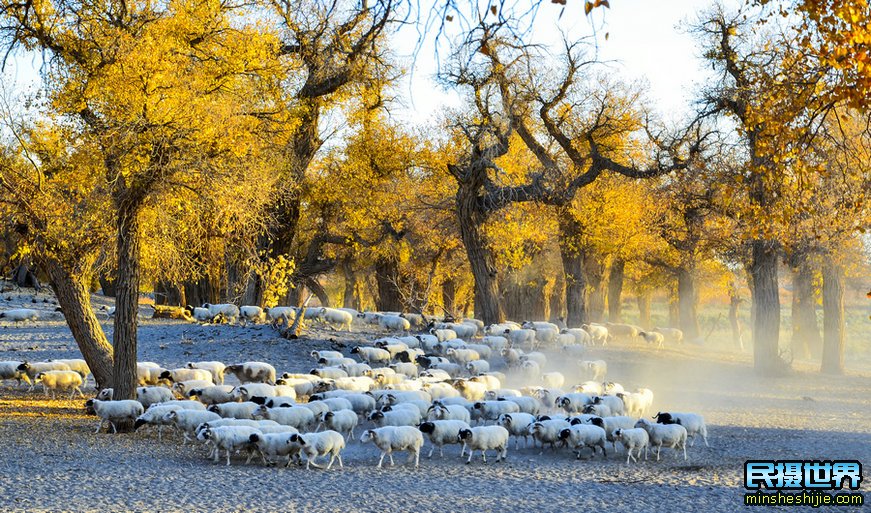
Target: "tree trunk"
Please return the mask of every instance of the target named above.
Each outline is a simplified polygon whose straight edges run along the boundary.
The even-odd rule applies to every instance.
[[[559,235],[559,246],[565,283],[566,326],[576,328],[588,322],[585,297],[586,289],[586,278],[584,272],[584,255],[577,246],[577,239],[581,232],[581,226],[567,209],[563,208],[558,211]]]
[[[107,297],[115,297],[116,290],[114,278],[111,277],[104,274],[101,274],[98,279],[99,283],[100,283],[103,295]]]
[[[544,279],[534,281],[526,280],[512,281],[508,283],[503,283],[503,298],[505,314],[507,318],[519,320],[543,320],[547,318],[546,308],[547,304],[547,299],[544,292]]]
[[[586,286],[587,298],[587,318],[592,322],[603,322],[605,303],[606,285],[604,273],[605,273],[605,267],[601,260],[595,255],[587,254],[584,258],[584,272],[586,276],[587,288]]]
[[[613,323],[618,323],[622,322],[621,307],[621,298],[624,279],[625,265],[625,261],[619,257],[615,257],[612,262],[608,282],[608,295],[607,299],[608,303],[609,321]]]
[[[455,317],[463,312],[456,312],[456,284],[453,278],[447,278],[442,284],[442,301],[444,310],[446,311]]]
[[[402,312],[404,308],[402,301],[402,295],[399,287],[400,277],[397,263],[393,258],[387,257],[377,260],[375,266],[375,276],[377,285],[378,295],[376,302],[376,310],[383,311]]]
[[[752,256],[750,271],[752,278],[751,292],[754,324],[753,329],[754,363],[757,371],[768,374],[781,374],[785,369],[785,363],[779,355],[780,306],[778,282],[778,254],[772,242],[763,240],[755,240],[751,242]]]
[[[180,306],[186,306],[186,300],[183,289],[174,284],[165,280],[159,280],[155,285],[154,295],[155,304],[161,305]]]
[[[832,257],[828,257],[822,268],[823,280],[823,308],[824,316],[823,327],[824,333],[821,372],[827,374],[844,374],[845,352],[844,290],[844,271],[842,267],[832,260]]]
[[[64,269],[59,261],[52,259],[42,259],[43,266],[48,274],[51,286],[63,311],[65,319],[84,359],[87,363],[99,388],[113,387],[113,351],[91,306],[87,284],[89,280],[75,275]]]
[[[495,263],[495,259],[481,232],[486,215],[477,204],[478,199],[477,192],[482,185],[476,182],[460,182],[456,198],[456,212],[462,238],[475,283],[474,305],[475,317],[481,320],[486,324],[501,323],[506,319],[500,304],[500,297],[497,278],[498,274]]]
[[[566,298],[565,287],[565,282],[561,274],[558,273],[556,281],[552,289],[549,300],[550,313],[549,317],[549,321],[563,328],[567,327],[566,324],[565,302]]]
[[[816,301],[813,283],[813,269],[806,255],[798,255],[795,260],[797,264],[793,270],[792,331],[792,351],[795,356],[806,359],[811,357],[811,349],[818,352],[822,344],[816,316]]]
[[[733,343],[742,353],[744,349],[743,338],[743,330],[738,315],[738,310],[740,305],[743,301],[733,289],[733,293],[730,294],[730,305],[728,317],[730,323]]]
[[[352,308],[359,311],[362,307],[360,294],[359,293],[360,290],[357,278],[352,266],[350,258],[342,261],[342,268],[344,279],[343,304],[343,308]]]
[[[135,399],[137,383],[137,354],[138,302],[140,286],[140,240],[141,236],[139,211],[138,207],[119,208],[117,231],[117,256],[118,260],[116,286],[116,306],[113,339],[114,356],[113,379],[113,400]],[[129,429],[132,425],[122,427]]]
[[[695,285],[695,279],[691,270],[683,268],[677,268],[678,290],[678,307],[679,327],[684,332],[684,341],[696,342],[699,337],[699,328],[697,310],[697,301],[698,297]]]
[[[321,284],[314,278],[310,278],[306,280],[306,285],[309,290],[317,297],[322,307],[327,307],[327,308],[331,307],[329,298],[325,290]]]
[[[646,293],[639,293],[636,299],[639,310],[639,320],[640,326],[646,329],[652,329],[651,316],[651,298],[649,293],[645,292]]]

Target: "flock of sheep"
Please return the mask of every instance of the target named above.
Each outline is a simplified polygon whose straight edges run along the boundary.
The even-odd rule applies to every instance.
[[[373,443],[380,451],[379,468],[386,456],[393,466],[393,452],[406,451],[416,467],[425,438],[430,442],[429,458],[437,447],[442,457],[444,445],[462,445],[460,456],[470,463],[475,452],[496,451],[496,461],[505,460],[512,436],[515,450],[521,441],[554,451],[568,447],[579,459],[585,450],[607,456],[607,443],[615,453],[620,442],[628,463],[655,448],[657,462],[663,446],[686,458],[686,441],[700,435],[707,446],[707,430],[701,414],[661,412],[648,421],[655,395],[647,387],[629,391],[618,383],[605,381],[608,370],[605,361],[583,359],[589,345],[605,344],[610,337],[641,337],[654,344],[681,340],[679,330],[646,331],[626,324],[591,324],[575,329],[562,329],[548,322],[505,323],[487,326],[471,318],[460,322],[427,322],[420,316],[319,308],[305,313],[307,318],[348,330],[355,320],[395,334],[352,348],[350,357],[338,351],[312,351],[317,366],[308,374],[278,373],[270,363],[251,362],[229,365],[217,361],[191,362],[182,368],[167,369],[151,362],[139,362],[137,399],[112,401],[112,389],[103,389],[85,406],[100,419],[97,433],[107,421],[112,429],[120,422],[132,422],[136,428],[155,426],[160,440],[167,425],[181,433],[185,442],[195,438],[209,447],[209,456],[217,462],[223,450],[229,466],[233,454],[241,453],[269,464],[281,461],[319,467],[317,458],[328,457],[327,470],[337,461],[342,468],[341,452],[362,427],[361,443]],[[0,362],[0,378],[41,385],[46,393],[60,391],[79,392],[90,371],[83,360],[57,360],[48,362]],[[209,319],[291,321],[299,310],[286,307],[258,311],[232,305],[204,305]],[[555,351],[563,365],[568,363],[588,381],[570,385],[561,372],[548,371],[548,356],[540,350]],[[226,376],[233,376],[239,385],[224,384]],[[193,316],[206,314],[193,308]]]

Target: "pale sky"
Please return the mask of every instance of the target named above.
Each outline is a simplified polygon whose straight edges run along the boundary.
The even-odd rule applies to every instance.
[[[688,109],[692,98],[693,85],[705,79],[704,64],[698,57],[698,48],[691,35],[685,33],[686,22],[694,20],[698,11],[712,5],[712,0],[611,0],[611,9],[600,8],[593,11],[592,19],[583,16],[583,0],[568,0],[563,16],[558,20],[562,6],[545,0],[541,6],[532,36],[535,40],[555,43],[559,41],[561,29],[572,37],[589,36],[596,30],[600,60],[613,61],[611,68],[624,80],[645,80],[649,86],[647,96],[665,118],[676,118]],[[394,117],[412,124],[421,124],[430,120],[446,105],[457,105],[457,97],[440,89],[433,80],[437,67],[431,46],[423,49],[414,64],[413,82],[409,88],[407,79],[398,92],[403,98],[403,107],[393,110]],[[36,69],[41,61],[38,55],[19,55],[8,63],[3,78],[5,89],[11,81],[18,92],[38,83]],[[393,50],[404,62],[408,62],[417,38],[416,29],[408,25],[394,37]],[[725,0],[726,5],[736,4],[736,0]],[[606,32],[610,35],[607,41],[603,38]],[[443,57],[448,53],[446,47],[442,53]]]

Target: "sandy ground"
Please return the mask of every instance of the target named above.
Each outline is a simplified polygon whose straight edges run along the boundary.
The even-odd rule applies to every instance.
[[[7,381],[0,386],[0,511],[290,511],[588,511],[740,511],[743,507],[743,462],[748,459],[857,459],[871,465],[871,372],[865,368],[842,377],[823,377],[804,367],[784,379],[761,378],[751,371],[749,357],[686,346],[655,351],[637,344],[626,343],[591,349],[589,357],[605,359],[609,366],[608,378],[630,387],[647,386],[657,394],[654,409],[701,412],[708,422],[710,448],[700,442],[689,448],[689,462],[674,458],[669,450],[663,450],[663,461],[626,465],[624,455],[578,461],[567,451],[538,455],[538,449],[510,449],[508,462],[483,464],[478,456],[469,467],[458,460],[458,447],[448,447],[445,459],[422,460],[420,469],[407,468],[404,455],[397,456],[397,468],[374,469],[378,453],[374,446],[351,441],[344,453],[345,468],[326,471],[266,467],[235,460],[230,468],[207,461],[203,448],[186,445],[172,436],[159,443],[156,434],[139,432],[125,435],[93,434],[97,419],[83,415],[82,401],[45,400],[39,390],[29,393]],[[203,326],[175,321],[142,320],[140,331],[139,357],[172,368],[193,360],[265,360],[281,371],[308,371],[313,365],[308,353],[314,348],[341,348],[347,354],[355,341],[376,335],[312,331],[311,338],[292,341],[277,338],[271,327]],[[39,360],[79,356],[75,344],[63,321],[40,321],[25,326],[0,325],[0,360]],[[553,353],[547,369],[573,373],[573,363]]]

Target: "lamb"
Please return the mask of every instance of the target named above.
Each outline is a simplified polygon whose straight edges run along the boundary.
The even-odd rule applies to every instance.
[[[373,412],[368,416],[368,420],[372,421],[377,427],[392,426],[415,426],[420,423],[421,418],[420,411],[416,409],[414,410],[402,408],[389,411],[377,411]]]
[[[591,338],[593,344],[597,344],[606,345],[607,341],[609,335],[607,327],[601,325],[595,324],[584,324],[580,327],[588,332]]]
[[[420,451],[423,444],[423,434],[417,428],[410,426],[386,426],[378,428],[366,430],[360,439],[362,443],[373,442],[381,451],[381,456],[378,463],[377,468],[381,468],[385,456],[389,456],[390,464],[392,467],[394,463],[392,455],[392,451],[407,451],[409,455],[408,462],[413,462],[416,469],[419,465],[419,461]]]
[[[282,425],[291,426],[301,431],[306,431],[315,425],[315,415],[311,409],[303,407],[283,407],[271,408],[264,405],[262,405],[251,411],[251,418],[259,420],[262,419],[272,420]]]
[[[537,415],[541,408],[541,403],[536,397],[522,396],[506,396],[508,397],[499,396],[497,400],[501,401],[512,402],[517,404],[520,412],[524,412],[533,415]]]
[[[259,407],[256,403],[250,402],[232,403],[225,403],[212,405],[208,407],[208,411],[216,413],[223,418],[252,419],[254,418],[252,414]]]
[[[657,332],[663,335],[666,341],[671,343],[680,344],[683,340],[684,335],[681,329],[673,328],[666,328],[656,327],[650,331]]]
[[[397,315],[380,315],[378,318],[378,326],[387,331],[402,331],[406,332],[410,330],[410,324],[408,320]]]
[[[191,389],[188,393],[188,397],[195,397],[204,404],[209,405],[226,403],[236,401],[232,394],[234,387],[227,385],[213,385],[207,387]]]
[[[358,418],[356,413],[351,410],[339,410],[322,413],[319,417],[320,423],[319,428],[321,424],[327,428],[342,433],[347,432],[349,438],[354,436],[354,429],[358,423]]]
[[[345,311],[331,308],[321,308],[319,312],[319,316],[322,321],[328,324],[336,330],[346,328],[347,331],[351,332],[351,327],[354,317],[353,315]]]
[[[592,374],[592,381],[603,381],[607,372],[607,363],[602,360],[595,360],[593,361],[581,361],[580,364],[581,368]]]
[[[646,343],[656,345],[657,349],[662,349],[665,339],[664,334],[654,331],[649,331],[645,332],[643,331],[638,334],[648,342]]]
[[[291,435],[288,441],[289,445],[298,447],[299,452],[306,456],[306,469],[310,469],[310,465],[319,468],[323,468],[314,462],[317,457],[330,455],[330,460],[325,470],[330,469],[334,461],[338,458],[340,468],[344,468],[340,453],[345,447],[345,441],[341,434],[331,430],[327,430],[319,433],[297,434]]]
[[[232,393],[233,400],[250,401],[255,397],[271,398],[276,396],[275,390],[275,386],[263,383],[248,383],[250,384],[241,385],[235,388]]]
[[[34,384],[41,383],[46,397],[50,389],[53,399],[55,390],[70,390],[70,394],[69,399],[72,399],[75,392],[79,393],[81,397],[85,397],[80,388],[83,383],[82,377],[78,372],[72,371],[65,371],[53,371],[41,372],[36,375],[34,380]]]
[[[79,359],[56,359],[48,361],[55,362],[65,364],[73,371],[79,373],[84,381],[86,381],[91,372],[85,360]]]
[[[239,308],[235,305],[231,304],[212,304],[206,303],[201,306],[207,309],[212,318],[220,316],[226,318],[231,323],[235,323],[238,318],[239,318],[240,312]]]
[[[660,451],[663,446],[672,448],[676,451],[682,447],[685,461],[687,459],[686,450],[687,431],[681,424],[656,424],[652,423],[646,419],[643,418],[636,421],[635,428],[641,428],[648,432],[649,440],[649,445],[657,447],[657,461],[660,461]],[[676,457],[678,452],[675,452]]]
[[[584,423],[598,426],[605,430],[607,441],[611,442],[616,451],[616,441],[613,436],[613,432],[619,429],[632,429],[635,423],[635,419],[631,417],[625,416],[600,417],[595,416],[582,420],[572,420],[570,424]]]
[[[137,364],[137,382],[139,386],[156,385],[161,381],[160,375],[167,370],[154,364],[153,367],[150,362],[141,362]]]
[[[470,412],[464,405],[446,404],[440,401],[433,401],[433,405],[429,408],[427,417],[429,421],[440,420],[458,420],[467,424],[471,423]]]
[[[19,369],[23,362],[17,361],[0,361],[0,381],[4,380],[17,379],[17,383],[20,387],[22,380],[28,384],[32,384],[28,374],[23,370]]]
[[[701,435],[706,446],[709,447],[707,440],[707,431],[704,419],[701,415],[690,413],[666,412],[658,412],[655,418],[657,423],[669,425],[672,424],[678,424],[682,426],[686,429],[688,437],[692,437],[691,447],[693,445],[696,435]]]
[[[435,336],[438,340],[438,342],[442,342],[458,338],[456,332],[450,329],[443,329],[431,328],[430,333]]]
[[[150,386],[148,387],[139,387],[136,389],[137,401],[141,403],[144,408],[147,408],[153,404],[160,403],[173,400],[174,398],[172,391],[163,387]]]
[[[12,322],[37,321],[39,317],[38,312],[32,309],[21,308],[19,309],[12,309],[0,312],[0,319],[4,319]]]
[[[190,410],[178,410],[176,411],[170,411],[164,415],[164,421],[177,427],[183,434],[185,441],[189,440],[188,434],[196,431],[199,425],[210,422],[220,420],[221,416],[216,413],[210,411]]]
[[[186,368],[177,368],[179,369],[166,370],[160,374],[160,379],[166,380],[171,382],[175,382],[193,380],[203,380],[212,383],[212,374],[209,370]]]
[[[219,453],[222,448],[226,451],[226,465],[230,466],[230,454],[249,445],[251,436],[260,433],[256,428],[245,426],[227,426],[213,427],[209,426],[200,431],[197,435],[197,439],[204,441],[210,441],[214,444],[216,449],[214,459],[216,463],[219,457]]]
[[[534,346],[536,338],[536,334],[535,330],[527,329],[504,329],[503,335],[508,341],[510,346],[521,346],[526,345],[530,347]]]
[[[612,415],[615,416],[624,415],[625,409],[622,399],[618,397],[610,395],[598,396],[593,397],[593,405],[604,405],[608,407]]]
[[[466,369],[472,376],[479,375],[490,371],[490,367],[489,363],[485,360],[474,360],[476,361],[471,361],[466,364]]]
[[[509,439],[509,434],[508,430],[501,426],[497,425],[491,426],[480,426],[462,430],[459,432],[458,439],[466,443],[470,450],[470,454],[466,463],[470,464],[475,450],[481,450],[482,458],[486,464],[486,450],[494,449],[498,453],[496,461],[498,462],[507,458],[507,450]]]
[[[98,434],[104,422],[108,421],[112,427],[114,433],[117,433],[116,423],[124,421],[134,422],[144,411],[142,404],[137,401],[131,400],[109,401],[103,401],[96,399],[90,399],[85,404],[86,408],[92,408],[95,413],[101,420],[95,432]]]
[[[518,448],[519,438],[523,437],[526,446],[528,446],[528,436],[530,435],[529,426],[536,421],[535,416],[528,413],[517,412],[503,414],[498,417],[496,423],[501,426],[507,429],[511,435],[515,436],[515,450]]]
[[[264,311],[261,307],[257,306],[243,306],[239,308],[240,316],[241,320],[245,322],[250,321],[254,322],[258,322],[263,320],[265,316]]]
[[[296,315],[296,309],[293,307],[272,307],[265,310],[266,318],[274,322],[281,321],[286,325],[289,324],[291,320],[295,319]]]
[[[613,440],[620,441],[627,451],[627,458],[626,463],[629,463],[630,458],[637,463],[638,459],[632,454],[633,450],[637,448],[637,454],[639,458],[643,448],[644,452],[645,460],[647,459],[648,446],[650,441],[649,436],[646,430],[642,428],[625,429],[621,428],[613,431]]]
[[[542,451],[538,454],[543,454],[544,444],[548,443],[555,450],[555,443],[560,440],[559,436],[561,431],[570,427],[570,423],[566,420],[562,419],[549,419],[539,420],[529,425],[529,432],[532,437],[540,442],[542,446]]]
[[[586,446],[591,448],[595,457],[597,447],[601,448],[603,457],[606,457],[605,447],[606,437],[605,429],[595,425],[580,424],[576,424],[560,431],[559,438],[567,442],[570,447],[574,448],[578,459],[580,459],[581,449]]]
[[[42,372],[54,371],[58,371],[62,370],[67,371],[73,370],[68,365],[58,362],[25,362],[18,364],[17,370],[25,373],[31,381],[34,379],[36,375]],[[30,390],[32,390],[35,384],[31,384]]]
[[[210,372],[212,381],[215,384],[222,385],[224,380],[224,374],[226,366],[222,362],[216,361],[203,361],[199,362],[187,362],[186,367],[190,369],[200,369]]]
[[[389,363],[391,359],[390,353],[386,350],[374,347],[356,346],[351,351],[352,354],[359,354],[362,360],[371,365],[373,362],[380,362]]]
[[[543,385],[548,388],[561,388],[565,382],[565,378],[562,373],[558,372],[549,372],[541,375],[541,380]]]
[[[275,384],[276,374],[275,368],[270,364],[262,362],[246,362],[241,364],[230,365],[225,368],[225,376],[227,372],[234,374],[241,383],[262,383]]]
[[[432,454],[437,446],[440,452],[440,456],[444,458],[443,451],[443,446],[449,444],[459,444],[459,432],[464,429],[470,429],[470,424],[466,421],[455,419],[444,419],[442,420],[432,420],[421,423],[418,429],[427,435],[432,445],[428,458],[432,458]],[[461,451],[461,457],[465,454],[465,443],[463,443],[463,447]]]
[[[479,410],[480,418],[485,421],[489,420],[496,421],[502,414],[511,413],[516,413],[520,411],[519,407],[516,403],[509,401],[484,401],[480,402],[476,402],[473,406],[473,410]]]

